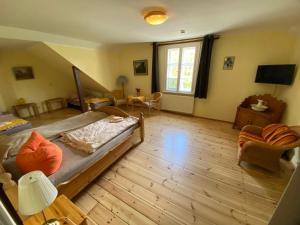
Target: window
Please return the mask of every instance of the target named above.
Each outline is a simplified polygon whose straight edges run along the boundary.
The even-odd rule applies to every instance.
[[[197,46],[187,46],[185,47],[178,47],[168,48],[167,51],[166,75],[165,90],[170,92],[174,92],[190,94],[194,93],[194,83],[196,62]]]

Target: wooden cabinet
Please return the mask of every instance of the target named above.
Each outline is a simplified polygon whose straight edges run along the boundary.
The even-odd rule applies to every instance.
[[[268,94],[264,94],[266,95],[261,95],[255,96],[257,95],[247,97],[237,108],[237,110],[234,125],[233,123],[233,128],[235,128],[240,129],[246,125],[255,125],[263,127],[269,124],[274,123],[278,123],[282,120],[281,119],[286,107],[286,103],[280,100],[279,100]],[[256,104],[258,99],[263,99],[266,104],[269,108],[266,111],[262,112],[255,111],[251,109],[251,104]]]

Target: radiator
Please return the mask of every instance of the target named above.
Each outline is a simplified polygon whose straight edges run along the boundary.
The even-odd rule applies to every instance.
[[[165,110],[177,112],[189,114],[193,114],[194,106],[194,98],[193,96],[189,96],[170,94],[163,94],[162,101],[162,110]]]

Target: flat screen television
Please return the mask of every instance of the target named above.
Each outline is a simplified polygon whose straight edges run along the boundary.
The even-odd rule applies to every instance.
[[[294,77],[295,69],[296,65],[294,64],[283,64],[281,65],[259,65],[257,71],[255,82],[258,83],[266,83],[275,84],[288,85],[292,84]]]

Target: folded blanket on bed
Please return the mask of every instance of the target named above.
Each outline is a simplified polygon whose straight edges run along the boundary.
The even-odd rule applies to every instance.
[[[80,150],[87,153],[92,153],[96,151],[100,147],[107,142],[138,122],[138,118],[134,117],[127,117],[122,120],[118,122],[114,122],[114,116],[111,116],[72,131],[66,132],[61,133],[62,138],[61,136],[60,140],[76,149]]]

